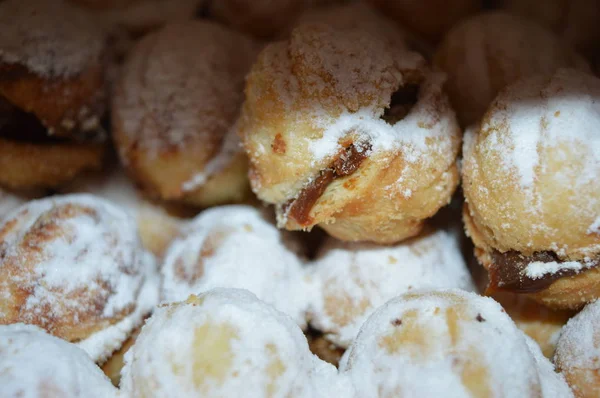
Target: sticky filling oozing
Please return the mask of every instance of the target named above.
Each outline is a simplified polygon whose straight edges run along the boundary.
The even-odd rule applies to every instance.
[[[547,273],[540,277],[534,278],[527,275],[526,270],[529,264],[536,262],[549,263],[553,262],[561,264],[565,262],[559,258],[555,252],[549,251],[536,252],[528,257],[519,252],[515,251],[510,251],[503,253],[496,251],[491,252],[492,264],[489,270],[490,284],[488,288],[489,293],[499,290],[508,291],[516,293],[535,293],[546,289],[554,282],[562,278],[575,275],[580,271],[573,269],[562,269],[553,273]],[[596,258],[587,263],[586,269],[594,268],[600,265],[600,258]]]
[[[301,226],[309,226],[313,220],[310,216],[310,212],[317,201],[323,194],[329,185],[337,179],[351,175],[360,167],[364,160],[368,157],[368,153],[371,148],[370,144],[362,144],[354,143],[346,147],[326,169],[320,171],[317,177],[307,186],[301,191],[297,198],[289,202],[284,207],[289,217],[293,219]]]

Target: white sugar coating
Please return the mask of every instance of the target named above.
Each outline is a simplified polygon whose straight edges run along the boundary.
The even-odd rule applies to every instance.
[[[26,199],[22,198],[19,196],[11,193],[0,188],[0,222],[3,217],[16,208],[20,206],[26,202]]]
[[[69,77],[84,71],[88,66],[99,63],[104,44],[104,36],[88,15],[72,7],[63,0],[5,0],[0,3],[0,26],[2,26],[2,35],[0,35],[0,60],[9,64],[20,64],[42,77]]]
[[[0,388],[2,397],[39,398],[59,397],[66,398],[108,398],[117,396],[117,391],[112,385],[110,381],[94,363],[85,352],[73,345],[61,339],[52,336],[36,326],[20,324],[13,324],[0,326]]]
[[[324,130],[322,137],[310,141],[309,148],[315,162],[319,162],[338,153],[341,148],[339,141],[350,133],[355,134],[359,141],[369,142],[373,152],[388,151],[401,149],[408,162],[426,161],[428,157],[422,156],[432,152],[443,154],[452,152],[452,138],[456,129],[456,120],[453,111],[439,113],[439,98],[442,94],[442,88],[446,76],[440,72],[431,72],[426,75],[425,81],[421,85],[417,102],[403,119],[392,125],[379,118],[383,115],[384,108],[380,106],[364,107],[355,112],[346,111],[334,118],[330,115],[318,113],[314,120],[315,125]],[[417,63],[411,53],[407,53],[407,63]]]
[[[583,167],[571,181],[564,182],[578,186],[593,182],[600,173],[600,136],[597,132],[600,121],[600,80],[585,73],[567,69],[560,69],[550,77],[540,76],[519,81],[501,92],[489,109],[482,122],[481,131],[489,131],[489,136],[481,143],[483,152],[498,153],[501,161],[500,165],[508,172],[514,172],[522,188],[532,188],[539,170],[545,168],[549,159],[539,159],[540,151],[544,148],[573,147],[578,144],[579,158],[584,160]],[[568,156],[559,153],[555,156]],[[566,177],[571,175],[564,171]]]
[[[279,310],[289,315],[301,326],[305,325],[305,311],[308,305],[302,264],[297,255],[287,244],[282,235],[273,225],[264,218],[260,211],[249,206],[234,205],[213,208],[203,212],[183,228],[179,237],[173,241],[166,254],[161,270],[161,301],[172,302],[183,300],[191,294],[198,294],[214,288],[223,287],[247,289],[264,301],[275,306]]]
[[[124,211],[109,202],[89,194],[56,196],[29,202],[8,215],[0,225],[0,229],[3,233],[0,244],[4,254],[0,261],[0,291],[10,295],[14,288],[27,292],[26,300],[18,311],[18,317],[21,322],[51,325],[57,318],[63,320],[70,319],[76,326],[80,316],[88,316],[100,322],[110,320],[114,317],[134,309],[137,303],[138,294],[143,283],[146,259],[140,246],[135,223]]]
[[[539,262],[535,261],[528,264],[525,270],[527,276],[533,279],[538,279],[543,277],[548,274],[554,274],[561,271],[580,271],[594,266],[594,262],[591,261],[587,263],[585,262],[572,261],[558,262]]]
[[[155,396],[195,397],[199,395],[205,396],[308,397],[315,396],[315,385],[309,378],[318,361],[309,351],[308,344],[302,332],[291,318],[259,300],[248,291],[235,289],[214,289],[197,297],[192,296],[185,302],[159,307],[147,321],[135,343],[125,356],[125,366],[122,372],[122,390],[135,396],[144,396],[145,392]]]
[[[254,42],[242,35],[210,22],[202,21],[191,21],[186,23],[171,24],[156,32],[145,36],[133,49],[124,67],[120,83],[116,93],[114,106],[117,111],[113,119],[118,121],[120,128],[134,150],[145,151],[150,158],[164,152],[187,150],[203,145],[205,163],[219,152],[224,138],[234,123],[243,99],[244,77],[254,58],[258,49]],[[123,159],[127,161],[126,153],[130,148],[124,145],[119,148]]]
[[[350,376],[359,397],[386,397],[399,396],[422,397],[467,397],[476,396],[499,397],[519,397],[536,396],[540,389],[540,383],[535,361],[527,346],[524,337],[498,303],[489,298],[482,297],[472,293],[454,289],[435,292],[402,295],[390,301],[380,308],[367,320],[340,366],[340,371]]]
[[[600,324],[600,302],[596,301],[589,304],[579,313],[568,321],[562,330],[557,345],[555,356],[555,362],[563,371],[592,370],[596,373],[600,370],[600,342],[599,338]]]
[[[144,255],[145,280],[137,299],[135,310],[117,323],[99,331],[93,334],[89,337],[75,344],[79,347],[84,350],[95,362],[101,364],[107,360],[114,351],[118,350],[121,346],[129,337],[134,330],[142,324],[144,317],[150,314],[159,301],[159,282],[156,259],[147,251]]]
[[[554,366],[549,359],[544,356],[538,344],[533,339],[526,335],[524,335],[528,347],[536,362],[540,378],[540,382],[543,398],[569,398],[574,396],[563,375],[556,372]]]
[[[452,233],[442,230],[426,233],[419,237],[391,246],[343,242],[330,238],[320,250],[316,260],[308,270],[314,291],[310,296],[309,318],[313,327],[325,333],[327,338],[339,346],[346,347],[354,340],[361,326],[372,312],[392,298],[412,290],[451,288],[458,288],[473,291],[474,286],[461,253],[458,240]]]
[[[600,216],[598,216],[595,220],[590,226],[587,231],[588,234],[593,234],[591,233],[600,234]]]

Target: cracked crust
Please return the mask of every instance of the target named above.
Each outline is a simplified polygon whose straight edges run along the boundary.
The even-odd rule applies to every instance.
[[[439,208],[447,203],[458,182],[458,173],[455,162],[461,135],[452,110],[442,89],[443,76],[429,70],[419,55],[388,46],[384,39],[361,31],[338,31],[325,25],[311,24],[296,28],[288,41],[274,43],[265,48],[247,78],[245,102],[240,123],[240,130],[250,162],[250,180],[254,191],[262,200],[278,205],[279,224],[288,229],[309,229],[318,224],[336,237],[345,240],[370,240],[382,243],[390,243],[413,236],[421,230],[424,219],[432,216]],[[330,183],[309,212],[311,223],[298,222],[286,214],[286,203],[299,197],[302,191],[324,171],[331,168],[340,154],[354,143],[372,148],[366,158],[354,172]],[[395,93],[416,85],[418,89],[417,97],[404,118],[391,124],[382,119]],[[333,145],[332,152],[322,148],[328,145]]]

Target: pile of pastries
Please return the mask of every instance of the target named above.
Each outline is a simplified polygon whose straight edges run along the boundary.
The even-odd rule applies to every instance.
[[[593,0],[336,1],[332,0],[0,0],[0,397],[476,397],[600,397],[600,181],[600,40],[600,3]]]

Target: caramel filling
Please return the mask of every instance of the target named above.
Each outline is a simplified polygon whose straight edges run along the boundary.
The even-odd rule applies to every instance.
[[[367,153],[371,146],[367,145],[351,144],[333,161],[329,167],[321,171],[315,180],[302,190],[297,198],[287,203],[283,208],[288,212],[288,216],[296,221],[300,226],[307,227],[313,222],[310,212],[317,201],[323,194],[327,188],[334,180],[351,175],[356,171],[367,157]]]
[[[494,250],[491,254],[492,264],[489,270],[490,283],[488,287],[488,293],[492,293],[499,290],[517,293],[535,293],[546,289],[554,282],[559,279],[577,274],[580,271],[572,269],[564,269],[554,273],[548,273],[538,278],[532,278],[527,275],[526,270],[527,266],[531,263],[536,262],[551,263],[549,262],[563,263],[554,252],[550,251],[537,252],[530,256],[526,256],[516,251],[511,251],[503,253]],[[588,268],[596,267],[600,265],[600,258],[592,260]]]

